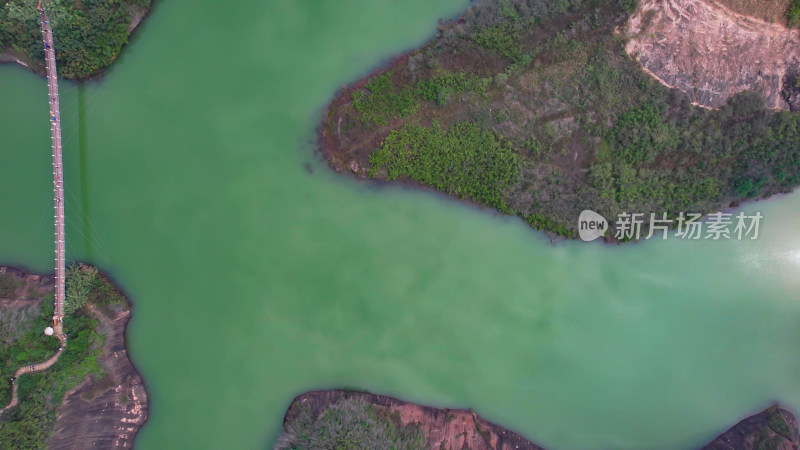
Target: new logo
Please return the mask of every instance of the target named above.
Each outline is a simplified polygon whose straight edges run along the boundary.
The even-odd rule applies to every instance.
[[[589,210],[585,210],[580,213],[578,224],[578,230],[580,238],[584,241],[592,241],[600,237],[603,237],[608,229],[608,223],[604,217],[593,211]]]

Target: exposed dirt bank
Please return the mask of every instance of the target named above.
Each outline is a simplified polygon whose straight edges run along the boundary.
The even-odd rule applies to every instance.
[[[131,306],[124,298],[121,303],[101,306],[88,306],[99,322],[97,330],[105,339],[97,361],[104,371],[104,376],[97,378],[91,374],[66,394],[56,410],[56,422],[47,448],[56,449],[95,448],[131,448],[136,434],[147,419],[147,397],[142,378],[128,358],[125,346],[125,328],[131,315]],[[19,269],[8,267],[0,267],[0,273],[11,274],[18,282],[14,294],[5,298],[0,298],[0,312],[6,317],[23,321],[37,314],[41,304],[47,292],[52,292],[54,280],[52,275],[31,274]]]
[[[414,424],[419,425],[430,447],[434,449],[473,449],[477,450],[488,449],[509,450],[514,449],[541,450],[542,448],[515,433],[483,419],[472,411],[453,409],[441,409],[413,404],[390,397],[358,392],[334,390],[330,391],[312,391],[296,397],[290,406],[284,418],[284,424],[292,421],[303,408],[309,408],[314,415],[318,415],[330,406],[343,398],[357,399],[387,411],[400,420],[403,425]]]
[[[637,10],[630,19],[625,31],[630,38],[625,50],[640,62],[647,72],[666,85],[678,88],[689,95],[696,104],[714,108],[724,105],[732,95],[745,90],[752,90],[760,93],[766,98],[769,109],[792,109],[784,89],[787,79],[797,74],[800,63],[800,41],[798,31],[751,17],[738,14],[718,4],[703,0],[642,0]]]

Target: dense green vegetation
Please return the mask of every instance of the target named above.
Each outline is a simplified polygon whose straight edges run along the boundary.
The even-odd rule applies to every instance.
[[[0,417],[0,448],[43,448],[55,424],[55,410],[66,392],[75,386],[89,374],[101,375],[103,370],[97,360],[105,337],[97,329],[98,321],[84,306],[64,318],[64,330],[68,335],[68,344],[56,364],[44,372],[20,376],[18,380],[19,405]],[[47,359],[54,354],[59,346],[58,339],[43,335],[43,329],[50,324],[53,313],[52,293],[42,301],[39,311],[33,315],[10,326],[3,322],[3,330],[0,334],[0,404],[5,406],[10,398],[11,388],[10,379],[19,366],[38,363]],[[87,300],[83,304],[98,305],[119,302],[122,298],[118,291],[97,273],[96,269],[87,267],[82,271],[76,265],[69,271],[68,282],[74,287],[81,285],[80,289],[73,290],[70,295],[78,295]],[[76,276],[82,279],[79,283],[75,283]]]
[[[751,448],[761,450],[777,450],[785,447],[788,442],[793,436],[795,431],[785,420],[783,416],[776,407],[772,407],[764,412],[767,414],[766,423],[763,427],[757,428],[747,436],[752,443]]]
[[[768,426],[776,433],[788,438],[791,438],[793,434],[793,430],[791,426],[787,423],[782,415],[779,411],[775,409],[768,410]]]
[[[436,123],[429,127],[409,125],[400,130],[394,130],[387,136],[381,149],[371,154],[372,176],[385,169],[389,180],[406,177],[443,191],[448,194],[486,204],[505,212],[511,212],[503,197],[503,193],[515,180],[519,171],[516,154],[491,131],[482,130],[470,122],[458,123],[446,132]]]
[[[150,8],[151,0],[50,0],[43,3],[51,20],[54,35],[57,63],[60,75],[66,78],[84,79],[96,74],[113,62],[128,41],[129,34],[128,30],[134,14],[140,15]],[[0,50],[5,49],[12,52],[39,70],[44,66],[44,55],[36,0],[9,0],[0,9]]]
[[[365,86],[369,94],[359,90],[353,93],[353,106],[360,114],[365,123],[376,125],[387,125],[390,119],[396,116],[405,117],[412,115],[417,111],[420,101],[427,100],[442,105],[446,104],[453,95],[469,91],[484,93],[491,79],[471,77],[463,72],[454,72],[424,80],[399,89],[393,84],[388,73],[375,77]]]
[[[275,446],[276,449],[288,450],[313,449],[332,449],[351,450],[369,449],[380,450],[387,449],[402,450],[423,449],[427,448],[423,434],[416,426],[400,426],[397,421],[368,404],[358,400],[343,399],[329,407],[316,417],[305,407],[293,420],[285,424],[283,432]]]
[[[790,27],[800,27],[800,0],[793,0],[789,7],[787,11],[787,19]]]
[[[334,129],[331,162],[346,167],[354,159],[366,174],[374,178],[410,180],[516,215],[535,227],[569,237],[575,236],[579,211],[591,208],[613,221],[623,211],[675,215],[679,212],[708,213],[751,199],[789,191],[800,183],[800,115],[766,110],[763,99],[752,93],[740,93],[718,111],[692,106],[686,94],[666,88],[644,73],[638,63],[624,53],[625,37],[614,31],[625,22],[637,3],[631,0],[497,0],[475,4],[457,21],[443,28],[435,40],[385,70],[351,93],[352,103],[333,102],[327,129]]]

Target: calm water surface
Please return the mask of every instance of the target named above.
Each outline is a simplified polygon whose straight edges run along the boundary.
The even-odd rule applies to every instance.
[[[365,389],[438,406],[467,407],[552,448],[681,448],[699,445],[743,416],[777,399],[800,412],[800,194],[748,206],[766,216],[761,239],[754,242],[652,242],[621,247],[574,243],[555,246],[516,220],[502,218],[422,191],[368,186],[331,173],[314,155],[314,127],[332,92],[399,52],[430,39],[439,17],[451,17],[467,6],[467,1],[388,0],[225,2],[161,2],[132,45],[104,80],[84,87],[62,84],[69,256],[92,261],[110,272],[137,303],[129,333],[131,354],[147,381],[152,414],[136,443],[139,448],[262,448],[273,444],[289,401],[303,390],[342,387]],[[48,272],[52,263],[52,208],[49,136],[45,80],[12,66],[3,66],[0,77],[0,261]]]

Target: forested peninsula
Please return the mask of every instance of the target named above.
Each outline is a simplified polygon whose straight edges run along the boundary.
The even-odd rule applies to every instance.
[[[43,4],[52,23],[59,76],[69,79],[84,80],[98,75],[115,61],[128,41],[130,35],[152,8],[152,0],[45,0]],[[21,63],[40,74],[45,74],[44,54],[37,8],[38,0],[8,0],[0,9],[0,61]]]
[[[131,307],[124,294],[93,266],[74,265],[67,270],[65,311],[69,311],[63,322],[67,342],[61,351],[59,339],[44,334],[45,327],[52,324],[54,276],[34,274],[10,267],[0,267],[0,448],[44,448],[55,449],[131,447],[138,431],[146,421],[148,409],[147,397],[142,378],[128,357],[125,342],[125,328],[131,316]],[[33,367],[57,356],[57,360],[51,367],[19,375],[19,368]]]
[[[308,392],[298,396],[291,403],[285,415],[282,432],[274,446],[274,450],[307,450],[325,448],[341,448],[343,442],[348,444],[348,448],[413,450],[434,449],[511,450],[545,450],[542,446],[528,440],[519,434],[483,419],[471,410],[439,408],[414,404],[387,396],[361,392],[332,390]],[[797,418],[789,411],[776,404],[744,419],[703,446],[700,450],[726,450],[797,449],[800,442]]]
[[[635,0],[485,0],[472,5],[459,19],[441,23],[434,40],[401,56],[364,79],[342,89],[331,102],[320,127],[320,145],[327,160],[338,171],[355,173],[359,177],[411,183],[432,188],[448,195],[524,219],[532,227],[570,238],[577,236],[577,220],[581,210],[592,209],[612,222],[622,212],[677,216],[679,212],[707,214],[744,202],[790,191],[800,183],[800,116],[792,112],[767,109],[764,96],[748,89],[735,93],[719,108],[703,107],[681,89],[671,88],[643,69],[639,61],[626,51],[628,21],[641,5]],[[787,74],[782,95],[791,98],[800,87],[797,75]],[[638,14],[639,20],[653,20],[654,13]]]

